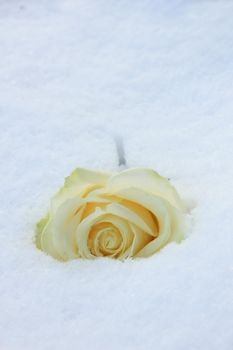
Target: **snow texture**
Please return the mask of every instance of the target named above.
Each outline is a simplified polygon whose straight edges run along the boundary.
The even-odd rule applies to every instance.
[[[233,348],[233,230],[233,84],[233,1],[229,0],[162,0],[20,0],[1,0],[0,5],[0,219],[1,250],[0,255],[0,350],[68,350],[73,349],[108,350],[229,350]],[[192,227],[186,240],[181,245],[171,244],[149,259],[122,262],[105,259],[59,263],[35,248],[33,240],[35,224],[46,211],[51,197],[62,184],[64,178],[77,166],[118,171],[116,138],[123,140],[128,167],[150,167],[169,177],[191,209]]]

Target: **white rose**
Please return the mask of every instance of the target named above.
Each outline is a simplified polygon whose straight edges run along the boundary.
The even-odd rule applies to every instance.
[[[48,215],[37,224],[36,244],[38,248],[57,259],[65,261],[78,258],[90,259],[103,256],[121,259],[133,257],[147,257],[158,251],[166,244],[172,241],[179,242],[184,238],[185,226],[185,220],[184,207],[176,191],[167,179],[162,177],[154,171],[149,169],[129,169],[116,174],[105,173],[78,168],[66,179],[63,187],[52,199]]]

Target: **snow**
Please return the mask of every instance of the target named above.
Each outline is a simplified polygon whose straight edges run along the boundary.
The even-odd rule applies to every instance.
[[[233,76],[233,1],[193,0],[187,1],[131,0],[50,0],[12,1],[2,0],[0,4],[0,159],[0,228],[1,242],[0,265],[0,350],[120,349],[133,350],[153,349],[170,350],[230,350],[233,346],[233,284],[232,223],[233,201],[233,90],[232,86]],[[191,209],[192,226],[186,240],[180,245],[170,244],[158,254],[148,259],[122,262],[105,259],[59,263],[36,249],[33,242],[35,224],[46,211],[51,197],[61,185],[65,176],[78,166],[116,171],[118,167],[117,155],[114,139],[116,134],[123,139],[128,166],[152,167],[163,175],[169,177]]]

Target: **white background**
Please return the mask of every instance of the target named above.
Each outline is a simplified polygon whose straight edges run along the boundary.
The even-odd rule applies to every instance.
[[[14,1],[0,0],[0,7],[0,261],[0,350],[61,350],[66,349],[115,350],[230,350],[233,346],[233,305],[232,300],[233,276],[233,154],[233,0],[196,0],[191,1],[173,0],[48,0]],[[169,177],[191,209],[192,225],[187,238],[181,245],[171,244],[150,259],[124,262],[104,260],[59,263],[36,249],[33,242],[35,224],[46,211],[51,197],[63,183],[63,179],[77,166],[118,171],[116,150],[113,139],[114,132],[123,137],[128,167],[150,167]]]

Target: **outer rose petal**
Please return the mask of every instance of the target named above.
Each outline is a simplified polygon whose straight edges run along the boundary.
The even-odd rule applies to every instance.
[[[41,249],[45,252],[53,257],[58,260],[62,260],[61,256],[58,253],[54,247],[53,238],[52,233],[51,235],[52,229],[52,227],[50,221],[49,221],[45,227],[41,235],[40,240]]]
[[[68,200],[59,207],[55,215],[52,219],[50,223],[52,239],[53,243],[55,249],[59,255],[63,260],[68,260],[73,259],[78,257],[78,248],[76,244],[75,231],[80,222],[81,218],[85,205],[81,198],[73,198]],[[43,234],[42,239],[43,241]]]
[[[48,214],[38,222],[36,226],[36,234],[35,241],[36,245],[40,250],[41,248],[41,235],[45,227],[48,223],[49,219],[49,214]]]
[[[177,192],[167,179],[159,175],[158,173],[151,169],[132,168],[134,169],[128,169],[110,177],[103,192],[114,194],[119,191],[126,189],[130,187],[134,187],[144,191],[155,195],[161,197],[166,200],[172,205],[180,210],[184,210],[183,204]]]
[[[93,189],[100,188],[106,185],[107,180],[109,179],[112,174],[108,173],[90,170],[85,169],[81,168],[76,168],[65,180],[64,186],[60,189],[58,193],[52,198],[51,203],[51,212],[55,213],[59,206],[65,201],[70,198],[77,196],[81,196],[85,195]]]

